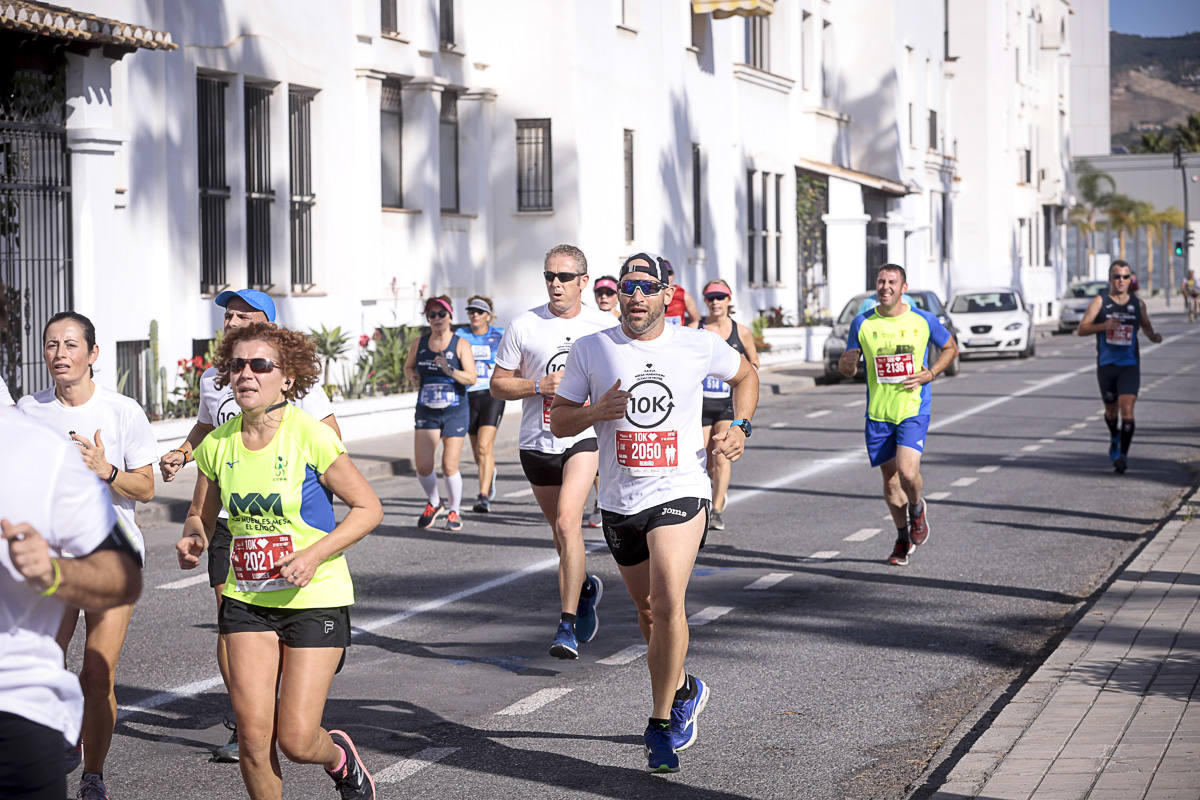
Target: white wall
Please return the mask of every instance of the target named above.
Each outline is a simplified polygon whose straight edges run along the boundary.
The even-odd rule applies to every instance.
[[[1109,0],[1071,0],[1071,12],[1067,17],[1067,30],[1071,45],[1070,85],[1071,97],[1071,148],[1074,156],[1106,155],[1111,153]]]

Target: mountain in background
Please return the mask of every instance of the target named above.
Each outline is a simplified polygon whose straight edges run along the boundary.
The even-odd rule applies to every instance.
[[[1174,127],[1183,123],[1188,115],[1200,111],[1200,32],[1174,37],[1145,37],[1115,32],[1110,32],[1111,128],[1113,149],[1123,146],[1131,149],[1139,140],[1142,132]]]

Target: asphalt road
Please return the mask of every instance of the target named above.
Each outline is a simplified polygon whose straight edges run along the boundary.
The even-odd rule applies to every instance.
[[[1170,314],[1155,320],[1168,341],[1143,348],[1142,392],[1128,474],[1116,476],[1108,464],[1090,340],[1059,336],[1041,340],[1036,359],[964,361],[960,376],[934,383],[934,416],[923,467],[933,534],[904,569],[886,565],[894,534],[862,444],[864,386],[848,382],[762,400],[746,458],[735,467],[726,532],[711,534],[691,582],[687,607],[694,620],[688,669],[709,682],[713,695],[677,776],[646,775],[641,738],[649,708],[649,682],[634,613],[598,531],[585,533],[597,548],[588,565],[606,581],[599,634],[573,663],[546,654],[557,620],[555,560],[549,534],[520,474],[509,423],[501,435],[499,501],[488,516],[468,514],[462,533],[414,529],[421,505],[415,480],[397,477],[375,483],[387,513],[384,524],[349,554],[358,596],[352,619],[359,631],[325,710],[326,725],[350,731],[379,783],[379,797],[494,798],[902,798],[922,775],[939,768],[1055,640],[1195,480],[1200,427],[1197,328]],[[120,719],[105,774],[112,798],[245,797],[236,765],[207,763],[209,749],[225,740],[221,719],[230,712],[215,666],[214,605],[210,589],[176,568],[172,549],[180,529],[175,525],[146,531],[150,565],[117,676]],[[329,798],[334,790],[319,768],[284,764],[286,798]]]

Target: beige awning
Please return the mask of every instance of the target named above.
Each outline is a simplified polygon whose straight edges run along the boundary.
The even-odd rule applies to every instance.
[[[895,180],[823,162],[815,161],[803,158],[796,158],[796,165],[802,169],[844,179],[865,186],[899,196],[911,194],[914,190]]]
[[[47,3],[24,0],[0,0],[0,29],[76,42],[82,45],[111,47],[123,52],[139,49],[163,50],[168,51],[178,49],[168,33]]]
[[[770,15],[773,11],[774,0],[692,0],[692,9],[694,14],[706,14],[711,13],[715,19],[720,19],[735,16],[749,17]]]

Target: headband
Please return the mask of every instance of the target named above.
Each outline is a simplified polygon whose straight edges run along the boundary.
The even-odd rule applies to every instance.
[[[450,304],[444,300],[438,297],[434,297],[427,300],[425,307],[427,313],[431,305],[436,304],[440,305],[448,312],[453,313],[453,310]]]

